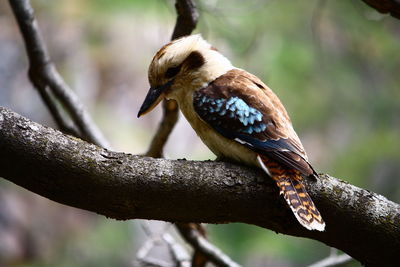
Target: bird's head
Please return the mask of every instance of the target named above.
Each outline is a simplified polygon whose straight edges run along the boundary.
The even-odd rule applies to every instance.
[[[177,99],[179,95],[193,92],[195,90],[205,86],[215,79],[233,68],[229,60],[228,60],[198,34],[184,37],[175,40],[165,45],[155,54],[149,67],[148,74],[150,88],[144,101],[138,113],[138,117],[151,111],[162,99],[167,98]]]

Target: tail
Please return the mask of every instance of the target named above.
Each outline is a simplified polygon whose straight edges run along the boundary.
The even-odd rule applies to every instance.
[[[294,169],[286,169],[276,162],[269,159],[263,156],[259,156],[259,162],[264,170],[274,179],[280,189],[280,195],[282,193],[285,199],[299,223],[309,230],[313,230],[324,231],[325,227],[325,223],[322,218],[319,212],[315,206],[311,198],[308,194],[302,182],[302,177],[300,172]]]

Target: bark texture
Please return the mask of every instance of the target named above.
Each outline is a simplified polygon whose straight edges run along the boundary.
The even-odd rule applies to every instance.
[[[110,151],[33,122],[4,108],[0,108],[0,176],[34,192],[60,203],[95,212],[116,219],[155,219],[176,222],[197,222],[216,223],[239,222],[257,225],[281,233],[315,239],[341,250],[368,266],[395,266],[398,262],[398,253],[400,249],[400,206],[375,193],[359,188],[328,175],[321,175],[317,181],[307,181],[307,188],[327,224],[325,232],[308,231],[298,224],[279,193],[274,183],[260,171],[228,163],[208,161],[204,162],[181,160],[157,159]]]

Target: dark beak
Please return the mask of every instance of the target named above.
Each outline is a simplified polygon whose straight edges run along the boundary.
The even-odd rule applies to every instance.
[[[144,101],[139,111],[137,116],[138,118],[143,115],[149,112],[156,107],[159,102],[164,98],[164,91],[171,87],[173,80],[171,80],[169,81],[163,85],[153,88],[151,87],[148,92]]]

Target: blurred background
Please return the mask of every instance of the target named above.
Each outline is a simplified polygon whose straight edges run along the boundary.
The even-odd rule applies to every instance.
[[[285,105],[313,164],[317,170],[348,181],[353,184],[379,193],[396,202],[400,202],[400,21],[380,14],[360,1],[281,1],[196,0],[200,14],[199,24],[196,33],[200,33],[232,61],[236,66],[247,70],[258,76],[275,91]],[[38,21],[52,58],[61,74],[86,104],[98,125],[116,150],[137,154],[145,152],[161,117],[161,108],[138,120],[135,116],[148,88],[147,67],[154,53],[170,39],[176,18],[173,0],[32,0]],[[58,204],[31,193],[4,180],[0,180],[0,266],[131,266],[137,251],[143,241],[143,231],[132,222],[121,222]],[[241,224],[208,225],[210,239],[235,260],[245,266],[306,266],[327,256],[330,248],[316,241],[286,236],[253,226]],[[0,104],[44,125],[56,127],[49,113],[27,78],[27,59],[21,37],[7,1],[0,1]],[[202,160],[216,158],[201,142],[182,116],[166,147],[166,156],[173,159],[182,158]],[[345,266],[360,266],[352,261]]]

